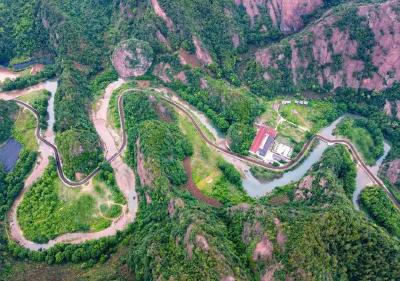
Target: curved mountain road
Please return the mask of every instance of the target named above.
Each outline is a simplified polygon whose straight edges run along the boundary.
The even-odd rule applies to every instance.
[[[339,144],[345,145],[350,151],[353,157],[376,185],[383,187],[395,205],[400,209],[400,204],[396,201],[394,197],[381,180],[373,174],[364,162],[354,146],[348,140],[331,140],[320,135],[316,135],[306,143],[300,153],[290,162],[285,165],[277,167],[257,159],[240,155],[233,152],[226,148],[219,146],[204,133],[198,121],[188,110],[165,95],[160,95],[163,100],[183,113],[188,117],[203,140],[210,146],[220,152],[250,164],[257,165],[269,170],[280,171],[288,170],[298,164],[305,154],[310,148],[312,143],[316,140],[320,140],[334,145]],[[98,167],[82,180],[78,181],[72,181],[65,176],[62,169],[62,162],[57,147],[42,137],[39,126],[39,113],[31,106],[23,101],[15,100],[19,105],[24,107],[31,111],[35,116],[37,121],[36,133],[36,137],[45,144],[51,148],[54,153],[56,161],[58,174],[61,181],[68,186],[73,187],[77,187],[86,183],[96,175],[99,171],[101,167]],[[30,249],[35,250],[46,249],[51,247],[58,243],[79,243],[94,239],[98,239],[110,234],[107,230],[94,233],[70,233],[62,235],[53,240],[45,244],[37,244],[30,241],[25,241],[22,245]],[[118,110],[122,135],[122,142],[117,151],[105,161],[111,163],[120,156],[126,147],[127,143],[127,139],[125,125],[125,121],[123,97],[129,92],[145,92],[141,89],[131,88],[122,92],[118,97]],[[81,238],[89,234],[89,238]],[[121,224],[117,220],[114,224]],[[137,200],[136,195],[133,199]],[[135,213],[138,205],[136,205]]]

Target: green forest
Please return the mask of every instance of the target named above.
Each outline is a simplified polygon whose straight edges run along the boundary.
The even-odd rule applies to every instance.
[[[142,55],[148,60],[149,66],[146,74],[125,78],[125,84],[112,94],[106,126],[127,131],[127,146],[120,158],[134,171],[135,181],[129,188],[137,191],[138,212],[125,229],[107,237],[78,244],[58,244],[48,249],[30,251],[11,239],[8,214],[33,167],[42,160],[33,133],[33,117],[19,108],[15,102],[0,100],[0,148],[11,137],[23,145],[15,168],[7,174],[0,164],[0,280],[262,280],[400,280],[399,211],[393,200],[400,202],[400,186],[395,167],[400,157],[400,127],[399,114],[400,86],[397,66],[399,45],[396,35],[400,25],[400,6],[397,1],[383,0],[236,1],[230,0],[79,0],[0,0],[0,71],[16,71],[18,78],[0,80],[1,95],[7,96],[51,79],[58,83],[55,99],[55,144],[60,152],[65,175],[72,180],[82,179],[100,166],[100,171],[87,185],[74,189],[61,185],[53,158],[43,174],[27,191],[17,211],[19,222],[27,239],[41,244],[68,232],[96,232],[116,224],[130,198],[125,198],[110,164],[105,162],[105,148],[94,128],[92,114],[106,87],[121,76],[121,69],[144,63]],[[266,185],[272,180],[284,177],[286,172],[273,172],[257,167],[234,165],[205,143],[189,120],[165,99],[179,99],[205,114],[224,139],[232,152],[249,157],[249,149],[256,133],[256,125],[264,116],[276,114],[273,126],[279,130],[280,114],[290,122],[306,126],[301,140],[291,141],[297,155],[305,142],[338,117],[349,114],[337,127],[336,136],[349,139],[361,154],[367,165],[373,165],[384,153],[384,143],[392,147],[378,173],[388,190],[375,186],[366,188],[360,195],[360,212],[355,209],[352,200],[357,184],[357,165],[346,147],[336,144],[327,148],[318,162],[298,181],[279,187],[259,198],[250,197],[245,190],[247,168]],[[47,128],[49,93],[44,91],[21,97],[39,111],[42,132]],[[275,101],[307,100],[310,106],[300,110],[294,106],[273,108]],[[124,128],[120,128],[117,100],[119,95],[131,88],[123,97]],[[30,70],[37,62],[45,67],[35,75]],[[286,126],[288,139],[295,127]],[[130,46],[116,55],[126,42]]]

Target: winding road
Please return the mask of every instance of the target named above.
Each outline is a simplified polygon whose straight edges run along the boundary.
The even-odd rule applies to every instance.
[[[88,182],[100,169],[96,169],[84,179],[78,182],[71,182],[63,175],[61,159],[57,147],[47,140],[41,134],[39,126],[39,114],[33,107],[26,103],[18,100],[15,100],[19,105],[31,111],[37,119],[36,136],[40,142],[40,145],[44,144],[45,148],[50,148],[51,152],[44,150],[44,155],[41,155],[41,159],[35,168],[40,170],[40,172],[32,173],[25,182],[24,188],[15,201],[9,213],[8,217],[10,228],[10,237],[20,245],[31,250],[36,250],[48,249],[59,243],[65,243],[78,244],[87,241],[115,235],[118,231],[122,231],[130,223],[134,222],[138,208],[138,198],[135,189],[135,177],[133,172],[123,161],[121,154],[126,147],[127,140],[125,130],[122,129],[121,144],[118,149],[112,135],[119,135],[112,131],[113,129],[107,126],[106,118],[110,100],[113,90],[117,88],[124,83],[123,79],[119,81],[112,83],[106,88],[104,96],[100,100],[98,110],[93,112],[93,121],[96,129],[104,146],[107,158],[114,170],[117,183],[128,203],[123,208],[121,216],[114,220],[110,226],[103,230],[96,232],[72,233],[67,233],[59,236],[43,244],[32,242],[25,238],[17,219],[17,210],[19,205],[22,201],[25,193],[29,190],[30,186],[38,179],[48,164],[47,157],[52,154],[56,157],[57,170],[60,180],[65,184],[72,187],[77,187]],[[121,127],[125,126],[124,112],[120,111]],[[118,98],[119,109],[123,109],[123,95]]]
[[[121,155],[125,149],[127,144],[127,139],[125,127],[125,122],[123,96],[129,92],[144,92],[142,89],[132,88],[124,90],[118,97],[118,106],[119,120],[121,128],[121,144],[118,149],[114,141],[110,141],[114,135],[107,126],[107,113],[111,96],[113,91],[124,83],[120,80],[109,85],[105,91],[105,93],[101,100],[101,104],[97,112],[94,112],[94,125],[105,146],[106,161],[110,163],[116,172],[122,170],[121,177],[116,176],[118,185],[128,201],[128,207],[124,209],[124,214],[129,214],[129,216],[121,216],[111,227],[99,232],[91,233],[68,233],[60,236],[52,240],[45,244],[38,244],[25,239],[19,226],[16,217],[17,208],[28,188],[24,188],[19,197],[15,202],[10,212],[10,217],[11,237],[21,245],[32,250],[48,249],[58,243],[71,243],[76,244],[95,239],[116,234],[116,230],[122,230],[128,222],[133,222],[137,211],[138,206],[137,197],[134,186],[135,179],[133,172],[122,160]],[[400,208],[400,204],[396,201],[394,197],[384,184],[368,167],[363,161],[353,144],[346,140],[329,139],[320,135],[316,135],[307,142],[299,154],[290,162],[285,165],[277,167],[254,158],[244,156],[234,153],[225,147],[222,147],[209,138],[202,128],[199,122],[188,109],[176,102],[167,95],[160,94],[161,99],[183,113],[188,117],[203,140],[207,144],[218,151],[244,162],[262,167],[269,170],[278,171],[285,171],[292,168],[299,163],[310,148],[313,142],[317,140],[323,141],[331,145],[339,144],[344,145],[348,148],[357,164],[364,170],[373,183],[384,188],[395,205]],[[98,167],[82,180],[78,181],[72,181],[65,176],[62,167],[62,161],[57,147],[45,139],[41,134],[39,126],[39,113],[32,106],[22,101],[14,100],[21,106],[31,111],[36,118],[37,123],[36,132],[36,137],[52,150],[56,160],[57,170],[60,180],[66,185],[72,187],[79,187],[89,182],[99,171],[101,167]],[[148,90],[153,90],[159,93],[164,91],[157,89],[149,88]],[[133,185],[133,189],[129,189],[129,185]]]

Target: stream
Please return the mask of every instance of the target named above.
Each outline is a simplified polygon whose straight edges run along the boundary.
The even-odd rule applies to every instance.
[[[312,167],[315,164],[320,161],[324,152],[330,145],[322,141],[320,141],[297,167],[292,170],[287,172],[281,177],[268,182],[262,182],[255,178],[250,171],[250,166],[228,155],[222,155],[226,160],[234,165],[238,169],[242,171],[244,175],[243,182],[243,188],[251,197],[258,198],[266,195],[274,190],[275,188],[287,185],[301,180]],[[359,210],[358,198],[363,189],[373,184],[371,180],[363,168],[357,167],[356,189],[353,195],[353,202],[356,209]],[[194,111],[192,107],[184,104],[178,97],[173,100],[177,101],[191,111],[214,136],[217,140],[223,138],[204,114],[199,114],[198,112]],[[344,115],[333,122],[328,126],[320,130],[319,135],[329,139],[338,139],[333,133],[336,127],[346,115]],[[385,140],[384,147],[384,153],[380,159],[378,159],[374,166],[369,167],[373,173],[377,176],[381,165],[391,149],[390,145]]]

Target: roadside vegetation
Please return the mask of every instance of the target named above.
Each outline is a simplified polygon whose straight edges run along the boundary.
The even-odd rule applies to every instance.
[[[35,132],[37,124],[36,123],[36,119],[34,115],[29,110],[24,108],[20,108],[18,115],[15,121],[12,133],[13,137],[27,149],[31,151],[37,151],[38,147],[38,143]]]
[[[400,213],[399,209],[395,207],[388,197],[385,191],[380,187],[375,186],[366,188],[361,194],[360,199],[362,208],[366,211],[371,218],[379,225],[385,228],[391,234],[396,236],[400,239]]]
[[[6,101],[0,100],[0,115],[1,119],[0,126],[0,144],[1,144],[11,137],[13,125],[18,111],[18,107],[16,103],[11,101]]]
[[[52,160],[44,175],[35,183],[25,195],[17,211],[18,220],[26,238],[37,243],[44,243],[62,234],[81,231],[85,232],[90,231],[99,231],[109,226],[114,218],[118,217],[121,213],[121,205],[125,203],[123,196],[115,190],[115,180],[112,173],[109,170],[103,171],[90,183],[77,189],[64,186],[60,181],[57,174],[54,160]],[[111,188],[107,187],[111,182]],[[108,180],[104,183],[102,179]]]
[[[333,103],[328,101],[312,100],[308,100],[308,105],[301,105],[295,104],[295,100],[289,99],[291,102],[291,104],[285,105],[281,105],[279,111],[282,116],[287,120],[313,133],[317,133],[321,129],[327,126],[336,119],[340,117],[340,113]]]
[[[281,172],[270,171],[260,167],[256,166],[252,166],[250,169],[250,171],[255,178],[261,182],[268,182],[281,177],[283,176],[283,173]]]
[[[33,75],[29,74],[26,74],[19,77],[13,80],[7,79],[0,86],[1,91],[9,91],[23,89],[32,86],[49,79],[54,78],[55,74],[55,67],[53,66],[46,66],[43,70],[38,73]]]
[[[32,124],[32,121],[26,120],[22,121],[16,117],[21,116],[25,112],[21,109],[19,109],[15,102],[9,101],[4,101],[0,100],[0,120],[4,120],[0,124],[0,143],[1,143],[11,137],[16,138],[21,143],[23,147],[19,155],[16,165],[12,171],[6,174],[1,164],[0,165],[0,219],[3,220],[8,210],[24,185],[24,181],[33,167],[35,163],[38,154],[35,149],[37,146],[34,135],[32,137],[32,129],[28,127]],[[25,117],[29,119],[29,114],[27,111]],[[1,263],[1,255],[0,257],[0,265]]]
[[[29,95],[19,97],[18,99],[25,102],[29,104],[39,112],[39,117],[40,115],[39,121],[41,130],[45,130],[47,128],[48,122],[48,114],[47,110],[50,96],[52,96],[50,92],[46,90],[38,90],[40,91],[36,91],[29,93]]]
[[[204,80],[207,85],[207,89],[201,89],[201,87],[192,87],[176,86],[175,89],[178,95],[204,113],[222,133],[226,133],[230,142],[231,149],[235,152],[243,155],[247,155],[252,141],[255,135],[255,131],[253,124],[257,116],[261,114],[263,109],[254,95],[244,88],[235,87],[224,81],[208,77]],[[200,79],[198,76],[194,79]]]
[[[377,160],[383,155],[384,151],[384,139],[382,133],[377,125],[365,119],[359,119],[345,118],[337,127],[335,133],[338,135],[343,136],[351,140],[359,151],[368,165],[374,165]]]
[[[216,152],[207,146],[201,138],[191,122],[183,115],[179,115],[179,124],[181,129],[192,145],[193,147],[193,155],[191,159],[193,179],[198,188],[205,194],[216,199],[225,204],[232,205],[251,200],[242,187],[241,176],[239,172],[234,167],[228,163]]]

